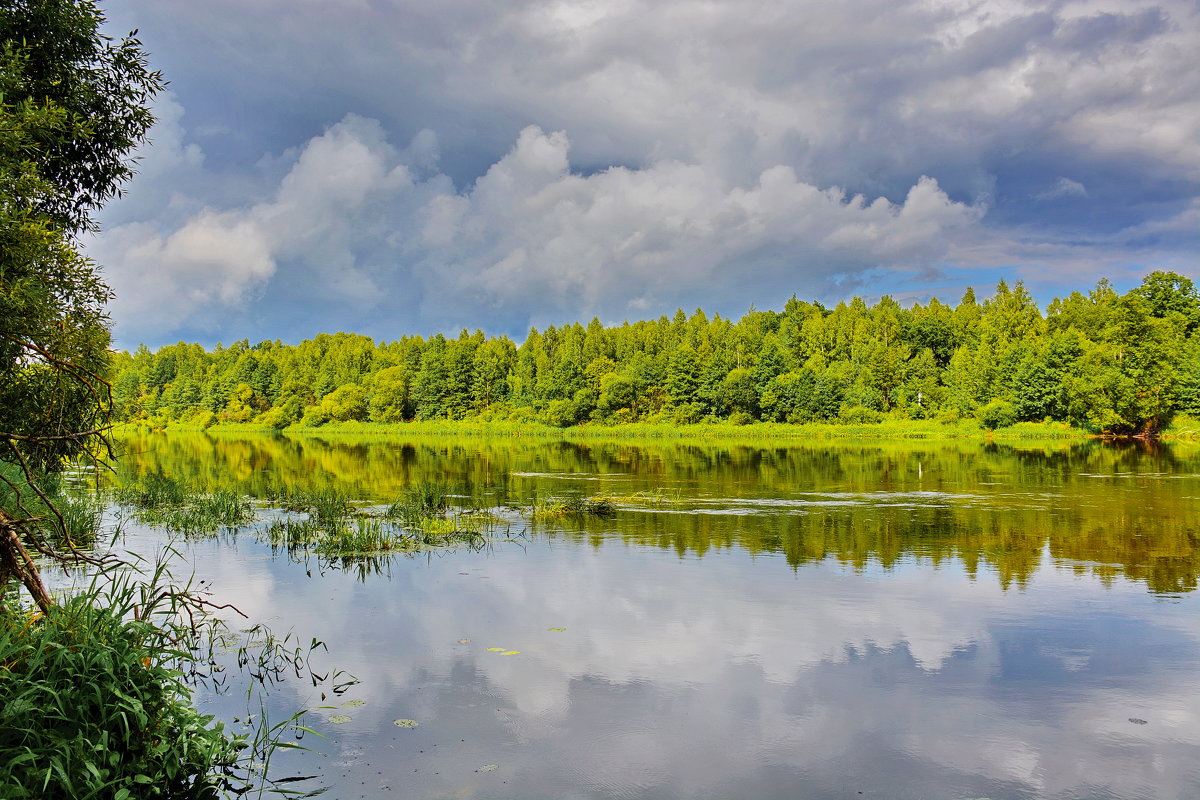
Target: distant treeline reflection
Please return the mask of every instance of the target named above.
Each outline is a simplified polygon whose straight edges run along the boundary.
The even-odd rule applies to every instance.
[[[115,481],[126,484],[147,473],[165,475],[206,493],[225,488],[264,498],[281,488],[334,489],[362,501],[389,502],[420,481],[437,481],[452,486],[462,506],[519,506],[538,496],[602,495],[627,499],[616,516],[529,523],[539,533],[591,540],[597,546],[610,539],[676,550],[681,556],[702,556],[714,548],[739,548],[756,555],[782,556],[792,567],[832,559],[859,569],[874,563],[889,568],[907,559],[960,564],[972,575],[993,572],[1005,588],[1024,585],[1049,557],[1060,568],[1110,581],[1121,577],[1142,582],[1156,594],[1193,591],[1200,573],[1200,512],[1196,504],[1199,449],[1188,446],[1079,442],[990,444],[962,441],[836,441],[779,446],[614,441],[586,442],[431,438],[363,441],[260,436],[239,438],[173,434],[127,438]]]

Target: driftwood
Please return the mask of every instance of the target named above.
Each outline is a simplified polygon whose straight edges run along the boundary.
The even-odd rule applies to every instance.
[[[44,613],[48,611],[53,602],[42,581],[38,570],[21,540],[22,521],[14,519],[0,509],[0,587],[6,586],[9,578],[15,576],[27,590],[34,601]]]

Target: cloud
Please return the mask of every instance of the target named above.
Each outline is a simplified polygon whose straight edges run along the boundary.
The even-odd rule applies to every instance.
[[[1088,197],[1088,192],[1082,183],[1060,176],[1055,181],[1052,187],[1034,195],[1034,199],[1040,201],[1054,200],[1069,197]]]
[[[586,175],[571,169],[568,135],[528,126],[511,149],[466,191],[456,191],[448,177],[428,169],[436,158],[436,136],[424,131],[405,152],[390,146],[378,122],[350,115],[305,145],[267,200],[239,209],[201,207],[164,232],[143,222],[115,226],[99,238],[92,251],[107,265],[118,297],[115,310],[122,336],[195,325],[229,307],[245,307],[273,285],[361,316],[380,306],[405,306],[433,324],[459,327],[498,317],[518,329],[536,320],[605,316],[618,319],[628,311],[674,303],[681,295],[798,282],[820,292],[837,277],[883,265],[912,267],[942,258],[951,242],[976,228],[985,209],[951,200],[932,178],[921,177],[898,202],[849,194],[837,187],[821,188],[800,180],[789,165],[772,166],[747,185],[733,184],[699,165],[668,159],[640,169],[616,167]]]
[[[1123,241],[1116,232],[1150,228],[1186,213],[1200,195],[1200,73],[1179,68],[1200,45],[1200,12],[1187,0],[979,3],[972,0],[774,4],[672,0],[429,4],[400,0],[345,6],[312,3],[298,16],[286,2],[136,0],[110,9],[115,34],[136,26],[175,93],[159,105],[160,124],[128,196],[105,212],[109,227],[131,226],[99,245],[121,297],[114,312],[123,341],[208,330],[228,336],[298,336],[344,326],[392,335],[464,324],[512,333],[532,322],[564,321],[597,312],[608,322],[700,304],[730,314],[796,292],[828,302],[869,282],[875,291],[920,291],[930,275],[1003,268],[1044,282],[1189,261],[1180,237]],[[203,218],[253,231],[275,266],[226,252],[211,279],[238,291],[212,292],[191,272],[124,261],[135,250],[157,258],[146,237],[167,239]],[[126,297],[150,273],[163,282],[145,301]],[[172,332],[149,323],[163,302],[178,323]],[[228,308],[204,307],[203,297],[236,296]]]

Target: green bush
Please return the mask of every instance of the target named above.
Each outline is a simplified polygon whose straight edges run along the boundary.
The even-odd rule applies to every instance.
[[[234,769],[243,740],[227,735],[220,723],[192,707],[190,691],[173,665],[189,656],[172,643],[179,631],[150,622],[146,617],[163,611],[170,598],[155,600],[129,583],[117,580],[113,589],[100,593],[93,590],[51,608],[47,615],[29,614],[12,603],[0,608],[0,784],[9,800],[25,798],[216,798],[228,786],[226,773]],[[131,618],[139,606],[143,619]]]
[[[883,414],[873,409],[862,406],[843,406],[838,415],[837,421],[843,424],[852,425],[875,424],[879,423],[883,421]]]
[[[992,430],[1011,426],[1017,422],[1018,417],[1016,407],[1006,400],[996,399],[980,408],[978,412],[980,423],[984,428]]]

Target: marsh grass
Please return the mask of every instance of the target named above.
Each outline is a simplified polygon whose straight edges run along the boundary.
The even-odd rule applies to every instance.
[[[0,509],[13,518],[20,519],[33,518],[40,531],[46,535],[48,542],[58,548],[70,550],[87,548],[93,544],[101,523],[103,503],[93,495],[74,491],[65,487],[60,475],[35,476],[35,481],[50,504],[30,486],[22,470],[16,465],[0,462]]]
[[[264,538],[275,549],[288,551],[293,556],[310,551],[320,556],[348,563],[366,558],[393,553],[409,553],[460,545],[474,546],[484,544],[488,532],[500,521],[495,515],[485,511],[452,508],[449,503],[449,490],[440,483],[424,482],[413,487],[381,512],[354,508],[345,497],[332,490],[315,493],[277,493],[273,495],[283,510],[308,514],[306,519],[285,518],[273,521],[265,528]]]
[[[320,526],[333,526],[346,520],[359,512],[346,494],[334,488],[321,488],[314,490],[293,490],[284,488],[275,489],[268,493],[267,500],[279,508],[289,511],[306,513],[311,521]]]
[[[419,526],[423,521],[443,517],[449,507],[449,493],[446,486],[438,482],[422,481],[414,485],[399,498],[390,505],[385,513],[387,517],[402,520],[406,525]]]
[[[150,474],[143,477],[138,483],[117,489],[113,497],[117,502],[132,509],[135,517],[140,521],[187,535],[204,535],[249,524],[255,517],[253,507],[248,498],[229,489],[219,489],[210,494],[194,493],[187,490],[182,484],[167,477]]]
[[[640,492],[630,494],[620,495],[603,494],[594,496],[594,500],[607,500],[613,507],[622,506],[658,508],[682,506],[682,501],[678,493],[671,495],[665,493],[660,489]]]
[[[310,730],[299,725],[300,714],[274,725],[261,722],[245,734],[233,734],[211,715],[200,713],[192,704],[192,687],[187,678],[208,673],[208,634],[222,625],[209,611],[214,607],[189,584],[176,585],[167,565],[177,553],[168,547],[165,555],[148,570],[131,569],[128,563],[113,563],[96,570],[89,585],[42,614],[12,604],[0,609],[0,787],[6,800],[33,798],[158,798],[195,800],[238,795],[270,785],[266,773],[274,750],[297,747],[281,738],[288,732]],[[258,651],[260,660],[280,657],[278,649]]]
[[[607,517],[615,514],[617,508],[614,499],[605,495],[586,496],[582,495],[573,495],[564,497],[535,498],[529,508],[530,518],[536,521],[551,520],[583,516]]]
[[[350,523],[339,524],[326,531],[316,542],[316,550],[319,554],[329,556],[344,556],[371,553],[381,553],[396,549],[400,546],[401,540],[392,528],[376,518],[359,518]]]

